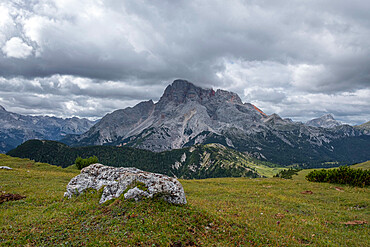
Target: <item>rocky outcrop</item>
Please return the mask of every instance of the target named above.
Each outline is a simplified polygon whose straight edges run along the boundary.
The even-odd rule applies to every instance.
[[[86,189],[91,188],[97,190],[103,188],[103,192],[99,203],[103,203],[107,201],[118,197],[123,194],[125,199],[132,199],[139,200],[144,197],[151,198],[157,196],[170,203],[179,204],[186,204],[187,202],[183,188],[180,182],[176,179],[160,174],[147,172],[134,168],[117,168],[101,165],[103,164],[93,164],[81,170],[81,174],[73,178],[67,185],[67,192],[63,195],[70,198],[71,196],[83,193]]]

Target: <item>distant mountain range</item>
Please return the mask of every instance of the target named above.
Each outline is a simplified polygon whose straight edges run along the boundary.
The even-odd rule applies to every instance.
[[[63,138],[68,134],[80,134],[85,132],[96,123],[87,119],[81,119],[76,117],[64,119],[55,117],[43,116],[31,116],[23,115],[6,111],[4,107],[0,105],[0,153],[4,153],[16,147],[25,141],[31,139],[38,139],[59,140]]]
[[[250,103],[243,103],[237,94],[222,90],[204,89],[184,80],[176,80],[167,87],[159,101],[155,103],[151,100],[139,103],[135,106],[115,111],[105,116],[85,133],[67,136],[61,141],[72,146],[107,145],[133,147],[155,151],[162,151],[187,147],[197,144],[218,143],[248,154],[260,159],[284,165],[299,164],[317,164],[336,161],[347,163],[354,163],[369,159],[370,133],[365,127],[357,126],[342,125],[329,115],[310,121],[305,124],[282,118],[276,114],[268,115]]]

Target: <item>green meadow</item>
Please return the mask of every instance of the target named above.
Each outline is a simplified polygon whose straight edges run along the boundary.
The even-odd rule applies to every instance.
[[[80,172],[74,167],[62,168],[29,160],[0,155],[0,166],[10,166],[13,170],[0,170],[0,191],[3,195],[9,193],[27,196],[21,200],[0,203],[0,245],[7,246],[228,246],[369,246],[370,195],[368,186],[364,188],[322,183],[311,183],[304,179],[309,170],[303,170],[291,180],[276,178],[221,178],[197,180],[180,180],[187,196],[188,204],[184,206],[171,205],[159,200],[128,201],[118,198],[102,205],[98,203],[101,192],[89,191],[82,195],[69,199],[63,197],[67,183]],[[368,165],[364,164],[362,168],[367,169]]]

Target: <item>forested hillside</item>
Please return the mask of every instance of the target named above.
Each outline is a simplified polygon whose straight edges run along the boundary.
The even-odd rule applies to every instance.
[[[8,155],[24,158],[29,158],[39,162],[44,162],[59,166],[66,167],[72,165],[77,157],[87,158],[94,155],[98,157],[100,163],[111,166],[120,167],[136,167],[143,170],[160,173],[183,178],[201,178],[224,177],[256,177],[272,175],[274,164],[257,160],[237,151],[225,147],[219,144],[198,145],[196,146],[157,153],[155,152],[127,147],[101,146],[77,147],[70,147],[64,144],[53,141],[30,140],[8,152]]]

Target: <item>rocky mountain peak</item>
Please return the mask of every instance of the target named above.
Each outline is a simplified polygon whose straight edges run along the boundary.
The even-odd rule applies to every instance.
[[[136,105],[138,109],[139,108],[144,108],[153,107],[154,103],[153,100],[147,100],[149,101],[144,101],[139,103]]]
[[[178,79],[174,80],[174,82],[170,85],[168,86],[171,86],[175,88],[179,89],[183,88],[196,87],[194,84],[186,80],[181,79]]]
[[[328,114],[324,115],[321,117],[319,118],[324,119],[328,119],[335,120],[332,114]]]
[[[341,125],[341,123],[335,120],[332,114],[326,114],[318,118],[313,119],[307,122],[306,121],[306,125],[315,127],[332,128],[336,127]]]
[[[184,103],[186,101],[195,101],[204,103],[210,100],[216,100],[219,102],[228,102],[238,104],[243,104],[243,103],[239,96],[235,93],[224,90],[218,89],[216,92],[212,89],[206,89],[199,87],[188,81],[177,79],[170,85],[166,88],[159,102],[166,102],[170,101],[174,102],[178,104]]]
[[[181,80],[180,79],[176,80],[170,85],[165,89],[164,93],[161,98],[160,101],[173,101],[177,103],[184,103],[186,100],[199,101],[202,99],[202,96],[207,94],[206,91],[209,91],[196,86],[192,83],[185,80]]]
[[[218,89],[215,94],[216,97],[232,103],[243,104],[241,99],[240,98],[237,94],[232,92],[219,89]]]
[[[286,124],[288,121],[281,118],[278,114],[274,113],[272,114],[262,121],[266,122],[264,123],[275,124]]]

